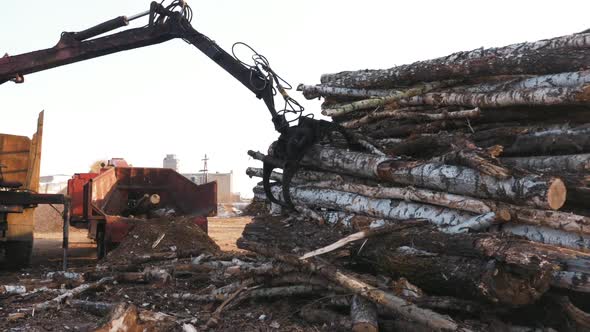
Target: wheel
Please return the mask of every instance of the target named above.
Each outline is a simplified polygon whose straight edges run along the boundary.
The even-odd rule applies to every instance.
[[[33,241],[6,241],[4,244],[4,251],[5,255],[4,260],[4,264],[1,265],[9,269],[19,269],[29,267],[33,248]]]
[[[104,225],[98,225],[97,228],[96,238],[97,248],[97,259],[101,259],[106,255],[107,251],[107,247],[105,241],[105,229]]]

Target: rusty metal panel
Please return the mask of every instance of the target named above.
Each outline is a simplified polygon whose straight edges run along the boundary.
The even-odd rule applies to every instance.
[[[109,201],[109,196],[115,189],[115,185],[117,181],[116,173],[114,167],[98,175],[90,181],[92,188],[92,195],[91,202],[101,209],[104,209],[104,204]]]
[[[83,173],[81,174],[75,174],[72,178],[68,180],[67,195],[71,197],[71,216],[72,220],[81,220],[84,216],[84,188],[87,183],[92,179],[99,175],[96,173]]]

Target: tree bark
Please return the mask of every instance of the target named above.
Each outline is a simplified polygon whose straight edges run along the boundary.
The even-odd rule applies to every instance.
[[[301,84],[297,87],[297,91],[301,91],[306,99],[313,99],[321,97],[341,97],[362,98],[364,99],[378,97],[388,97],[398,95],[402,93],[400,90],[391,89],[387,90],[379,89],[354,89],[343,87],[334,87],[320,84],[316,85],[309,85]]]
[[[397,120],[407,119],[419,122],[438,121],[450,119],[474,119],[479,117],[481,113],[479,107],[474,109],[449,112],[444,110],[439,113],[431,113],[407,112],[403,109],[387,111],[373,112],[361,118],[348,121],[340,124],[344,127],[354,129],[374,121],[385,118]]]
[[[590,251],[590,237],[582,234],[574,234],[572,233],[540,226],[526,225],[521,225],[509,223],[502,225],[502,231],[508,233],[525,237],[531,241],[568,248],[583,251]]]
[[[498,82],[460,86],[451,88],[451,90],[461,92],[484,93],[512,90],[534,89],[541,88],[570,87],[569,88],[582,86],[590,82],[590,71],[587,70],[583,71],[569,72],[545,75],[522,78],[511,76],[508,79],[500,77]]]
[[[550,172],[554,174],[557,174],[561,172],[590,172],[590,154],[578,154],[576,155],[546,156],[518,157],[506,158],[500,159],[504,164],[525,169],[546,172]]]
[[[486,260],[441,254],[436,254],[408,247],[401,247],[394,249],[390,246],[375,241],[366,244],[362,251],[359,259],[367,261],[381,273],[394,278],[405,277],[424,290],[435,295],[450,295],[467,299],[472,299],[492,303],[500,303],[515,306],[520,306],[533,303],[537,300],[548,290],[551,279],[551,272],[541,265],[536,266],[536,273],[522,274],[512,272],[512,268],[492,260]],[[532,268],[532,263],[527,265]]]
[[[458,52],[448,56],[414,63],[383,70],[365,70],[322,75],[321,80],[322,84],[338,87],[359,88],[390,88],[395,86],[406,85],[422,81],[436,81],[455,78],[459,79],[483,76],[498,75],[533,74],[546,74],[575,71],[586,67],[590,60],[590,54],[588,50],[590,43],[590,33],[569,35],[541,41],[516,44],[498,48],[481,49],[465,52]]]
[[[498,108],[514,106],[539,106],[562,105],[580,105],[585,104],[590,101],[590,87],[580,87],[578,88],[542,88],[527,90],[515,90],[487,93],[434,92],[396,101],[396,105],[403,106],[434,105],[437,106],[459,106],[489,108]]]
[[[304,159],[304,163],[325,170],[340,172],[351,175],[384,181],[426,188],[458,194],[477,197],[496,199],[503,201],[530,205],[544,209],[558,209],[564,204],[566,197],[566,190],[563,181],[557,178],[544,178],[532,175],[517,178],[513,177],[503,180],[499,180],[487,175],[483,175],[469,168],[433,163],[421,163],[403,162],[361,153],[316,146],[309,151]]]
[[[291,197],[295,203],[316,206],[358,214],[366,215],[371,217],[398,220],[425,219],[434,224],[442,228],[465,223],[476,216],[465,212],[429,205],[412,203],[399,200],[381,199],[375,199],[355,194],[327,189],[290,187]],[[272,188],[275,197],[282,197],[282,188],[276,186]]]
[[[590,274],[586,273],[579,272],[561,271],[556,271],[553,276],[553,280],[551,281],[551,285],[558,288],[567,289],[578,292],[590,293]]]
[[[552,129],[544,131],[533,132],[526,135],[520,135],[514,136],[514,141],[510,144],[505,146],[503,156],[524,156],[547,155],[558,154],[562,155],[567,154],[576,154],[590,151],[590,128],[583,128],[561,129]]]
[[[375,109],[389,103],[393,103],[401,99],[408,98],[426,93],[433,90],[455,83],[454,81],[448,81],[444,82],[437,82],[423,83],[405,90],[400,91],[396,91],[393,95],[389,95],[385,97],[367,99],[346,104],[341,104],[335,107],[330,108],[326,108],[321,111],[323,115],[335,117],[344,115],[358,110],[367,109]]]

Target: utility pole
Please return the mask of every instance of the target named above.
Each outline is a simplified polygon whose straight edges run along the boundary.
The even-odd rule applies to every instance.
[[[208,183],[208,178],[207,173],[208,175],[208,170],[207,161],[209,160],[206,154],[202,160],[204,163],[203,169],[199,171],[204,173],[204,183]]]

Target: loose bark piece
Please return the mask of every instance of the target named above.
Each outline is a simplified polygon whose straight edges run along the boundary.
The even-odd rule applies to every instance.
[[[321,80],[322,84],[338,87],[359,88],[388,88],[423,81],[436,81],[454,78],[463,78],[494,75],[537,74],[546,74],[575,71],[587,67],[589,54],[586,50],[590,44],[590,34],[574,34],[546,40],[516,44],[498,48],[481,49],[465,52],[458,52],[448,56],[414,63],[383,70],[365,70],[322,75]]]
[[[555,173],[566,172],[590,172],[590,154],[578,154],[576,155],[546,156],[518,157],[506,158],[501,158],[502,163],[508,165],[531,170],[542,171]]]
[[[401,316],[413,321],[415,321],[434,329],[455,331],[459,329],[459,325],[449,318],[428,310],[422,309],[390,293],[383,291],[368,284],[326,263],[320,262],[313,258],[303,261],[299,260],[297,256],[281,253],[272,248],[240,238],[237,243],[239,248],[256,252],[266,256],[272,257],[292,265],[301,267],[311,272],[317,273],[354,293],[362,296],[391,310]]]
[[[377,310],[375,304],[362,297],[355,295],[352,298],[352,302],[350,312],[351,312],[352,330],[354,332],[375,332],[379,331],[377,316]]]

